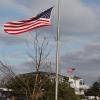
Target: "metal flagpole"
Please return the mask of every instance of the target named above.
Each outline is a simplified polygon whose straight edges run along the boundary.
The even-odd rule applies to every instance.
[[[55,100],[58,100],[58,91],[59,77],[59,48],[60,36],[59,32],[61,31],[59,29],[60,25],[59,27],[60,21],[60,5],[59,0],[57,2],[57,38],[56,36],[57,40],[56,55],[56,80],[55,93]]]

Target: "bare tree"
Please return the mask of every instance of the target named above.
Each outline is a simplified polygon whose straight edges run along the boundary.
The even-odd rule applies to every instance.
[[[34,54],[32,54],[28,52],[29,57],[33,58],[32,59],[33,65],[33,67],[35,67],[36,74],[35,78],[35,82],[33,91],[32,96],[32,100],[38,100],[39,97],[44,95],[43,92],[42,85],[42,81],[40,76],[39,73],[42,68],[46,69],[47,66],[48,68],[48,62],[47,61],[50,51],[46,50],[48,49],[48,42],[46,37],[44,37],[42,41],[39,41],[39,35],[36,31],[36,33],[35,37],[32,36],[34,35],[30,35],[33,37],[31,38],[35,38],[34,39],[32,42],[34,50]]]
[[[27,52],[28,56],[32,59],[33,66],[35,69],[36,74],[35,79],[34,88],[32,90],[32,92],[31,92],[29,84],[30,84],[28,80],[25,82],[24,83],[24,79],[20,77],[19,78],[13,70],[12,71],[12,66],[6,64],[1,61],[0,62],[0,71],[4,73],[6,75],[6,79],[8,80],[13,79],[17,85],[19,85],[25,92],[27,100],[33,99],[31,100],[37,100],[44,95],[43,86],[42,88],[43,82],[43,81],[39,73],[41,69],[45,68],[44,69],[44,71],[47,71],[51,69],[50,66],[51,68],[51,63],[48,63],[48,59],[50,52],[48,49],[48,42],[46,37],[43,37],[42,42],[39,38],[40,35],[36,32],[35,38],[31,33],[31,37],[33,38],[32,44],[34,52],[33,54],[29,52]],[[16,81],[15,77],[16,77],[18,81]],[[19,81],[22,83],[17,82]]]
[[[29,100],[28,97],[29,99],[28,95],[28,92],[27,87],[28,87],[26,83],[24,83],[24,81],[15,74],[11,67],[11,65],[4,64],[1,60],[0,63],[0,71],[5,74],[5,76],[6,82],[7,82],[12,79],[14,81],[15,81],[16,84],[20,86],[23,90],[24,92],[25,90],[26,98],[28,100]],[[18,81],[17,82],[15,78],[17,78]],[[19,81],[22,83],[21,85],[19,82]]]

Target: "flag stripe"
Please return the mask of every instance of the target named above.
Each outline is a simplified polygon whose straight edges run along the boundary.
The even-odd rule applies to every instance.
[[[37,23],[33,23],[29,25],[21,27],[15,28],[9,28],[9,27],[3,30],[10,31],[14,31],[26,29],[31,27],[34,26],[42,24],[46,24],[49,25],[51,23],[43,22],[35,22]]]
[[[38,21],[37,22],[31,23],[31,24],[19,27],[7,27],[3,29],[6,30],[18,30],[30,27],[33,25],[35,25],[43,23],[46,24],[44,23],[49,24],[50,24],[50,22]]]
[[[38,24],[41,23],[48,23],[49,24],[51,22],[47,21],[49,22],[45,21],[47,22],[43,21],[37,21],[33,23],[28,23],[30,24],[26,23],[28,24],[23,24],[23,25],[19,27],[20,26],[17,27],[13,26],[9,27],[11,26],[5,26],[7,27],[3,29],[18,29],[32,25]]]
[[[30,22],[20,23],[21,24],[9,22],[5,24],[4,23],[4,27],[8,27],[13,26],[17,27],[18,26],[22,26],[22,25],[35,22],[35,21],[31,22],[33,21]],[[51,20],[49,19],[42,19],[44,18],[37,20],[36,21],[44,21],[47,22],[45,21],[49,22]]]
[[[16,28],[29,25],[37,22],[50,22],[50,20],[37,20],[33,22],[29,22],[22,24],[18,25],[6,24],[4,25],[6,29],[7,28]]]
[[[5,30],[6,33],[14,35],[14,34],[18,34],[32,30],[36,28],[39,28],[44,26],[48,26],[50,25],[46,25],[42,24],[44,25],[41,24],[41,25],[30,27],[29,29],[18,31],[7,31]]]
[[[26,20],[14,21],[5,23],[7,24],[18,25],[23,24],[27,22],[29,22],[33,21],[34,18],[36,18],[36,17],[32,17],[32,18]],[[5,25],[5,24],[4,23],[4,25]]]
[[[41,13],[36,16],[26,20],[14,21],[5,23],[4,26],[4,30],[6,33],[13,34],[17,34],[29,31],[33,29],[38,28],[45,26],[47,26],[52,25],[50,23],[50,19],[51,11],[53,7],[50,8]]]
[[[33,29],[39,26],[39,25],[42,26],[40,25],[44,26],[42,25],[46,26],[50,25],[50,23],[46,23],[42,22],[40,23],[34,24],[30,26],[25,28],[25,27],[21,29],[16,29],[15,31],[15,28],[11,29],[5,29],[5,32],[10,33],[14,32],[15,33],[19,31],[28,30],[29,30]]]

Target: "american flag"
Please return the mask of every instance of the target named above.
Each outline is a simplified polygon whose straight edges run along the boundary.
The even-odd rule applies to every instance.
[[[70,74],[72,74],[75,70],[76,69],[72,67],[68,67],[67,69],[67,73]]]
[[[51,12],[53,7],[52,7],[48,9],[41,13],[40,13],[36,16],[26,20],[14,21],[5,23],[4,26],[4,31],[9,34],[14,34],[12,35],[17,34],[18,34],[26,32],[31,30],[45,26],[49,26],[50,24],[50,18]]]

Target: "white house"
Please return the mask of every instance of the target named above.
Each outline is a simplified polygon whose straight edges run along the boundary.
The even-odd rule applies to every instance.
[[[85,86],[84,80],[82,78],[78,77],[69,77],[69,83],[71,87],[75,89],[75,94],[80,95],[84,95],[85,90],[86,90],[90,87],[86,85]]]

